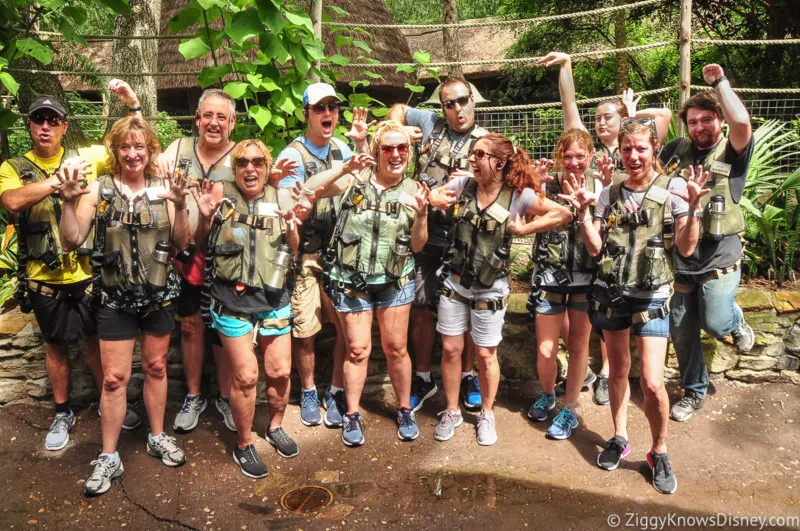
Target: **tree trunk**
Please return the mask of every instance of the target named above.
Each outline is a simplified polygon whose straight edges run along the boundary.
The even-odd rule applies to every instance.
[[[450,62],[460,61],[460,44],[457,29],[443,29],[443,42],[446,60]],[[443,24],[455,24],[459,22],[456,0],[442,0],[443,16]],[[447,68],[448,77],[452,78],[457,77],[463,77],[463,71],[460,65],[454,65]]]
[[[627,46],[627,32],[626,27],[627,13],[626,9],[614,12],[615,44],[615,48],[623,48]],[[629,87],[628,70],[628,56],[625,52],[616,54],[617,94],[622,93],[622,91]],[[623,5],[627,3],[625,0],[615,0],[615,5]]]
[[[158,68],[158,41],[154,39],[119,39],[114,41],[111,71],[135,73],[142,72],[156,72]],[[116,22],[116,34],[122,36],[157,36],[160,32],[161,0],[130,0],[131,11],[129,15],[118,16]],[[127,81],[137,95],[142,106],[142,115],[153,116],[157,113],[157,77],[130,76],[123,81]],[[109,116],[127,116],[126,105],[111,97]],[[108,122],[107,131],[109,130],[113,122]]]

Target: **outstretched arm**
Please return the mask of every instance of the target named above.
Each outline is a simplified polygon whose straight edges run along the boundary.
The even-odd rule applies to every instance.
[[[718,96],[723,115],[729,126],[729,137],[730,143],[737,153],[741,154],[749,143],[752,136],[752,127],[747,109],[733,90],[730,83],[727,79],[721,66],[716,64],[708,64],[703,69],[703,75],[706,82],[710,84],[717,83],[714,89]]]
[[[564,120],[564,130],[575,128],[586,130],[580,118],[576,101],[574,83],[570,56],[562,52],[551,52],[536,62],[537,65],[548,67],[555,65],[560,66],[559,79],[559,91],[562,105]]]

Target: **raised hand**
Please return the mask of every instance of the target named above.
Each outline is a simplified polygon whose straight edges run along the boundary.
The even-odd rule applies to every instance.
[[[719,79],[724,76],[724,70],[720,65],[716,64],[710,64],[705,66],[704,66],[702,71],[705,82],[710,85],[711,84]]]
[[[344,163],[344,173],[360,173],[365,167],[374,167],[377,165],[374,159],[370,154],[364,153],[357,154],[354,154],[348,161]]]
[[[276,186],[284,178],[289,176],[296,175],[296,171],[301,165],[295,161],[285,158],[283,158],[276,161],[270,169],[268,180],[270,185]]]
[[[671,192],[675,195],[685,200],[689,205],[690,211],[699,210],[699,203],[701,198],[711,192],[711,189],[704,188],[710,172],[704,171],[702,166],[697,166],[697,170],[690,166],[688,179],[686,179],[687,183],[686,192]]]
[[[600,180],[604,187],[610,186],[613,182],[613,176],[616,169],[616,166],[612,158],[607,156],[604,156],[596,162],[598,170],[595,174]]]
[[[441,210],[446,210],[457,201],[457,194],[446,186],[441,186],[430,191],[428,198],[430,205]]]
[[[181,174],[174,176],[168,175],[165,179],[167,187],[167,192],[157,196],[173,203],[174,207],[178,210],[184,209],[186,206],[186,197],[189,192],[187,189],[188,179],[188,175],[182,175]]]
[[[319,187],[314,189],[308,189],[295,182],[295,186],[292,190],[292,196],[295,202],[293,209],[298,222],[304,221],[311,211],[316,200],[324,191],[323,187]]]
[[[574,207],[577,212],[582,213],[591,204],[595,201],[596,196],[590,192],[585,187],[585,178],[582,174],[579,178],[570,173],[562,178],[562,190],[564,193],[556,195],[558,198],[568,202]]]
[[[163,153],[162,153],[157,156],[155,163],[156,173],[160,178],[165,179],[173,174],[175,166],[174,160],[168,157]]]
[[[416,214],[417,215],[422,216],[427,215],[427,207],[429,203],[428,199],[431,193],[431,191],[427,184],[423,183],[419,183],[417,191],[414,197],[414,203],[409,205]]]
[[[74,202],[79,196],[89,192],[86,186],[87,182],[86,175],[89,172],[90,164],[82,159],[78,158],[68,161],[58,169],[54,175],[58,182],[50,185],[59,193],[60,197],[63,202]]]
[[[134,107],[140,104],[139,99],[128,83],[119,79],[114,78],[109,81],[108,90],[121,101],[130,107]]]
[[[569,64],[571,60],[570,56],[566,53],[553,51],[549,53],[534,63],[539,66],[543,66],[546,68],[556,65],[560,66],[565,64]]]
[[[404,126],[405,129],[409,136],[412,143],[417,143],[421,141],[423,137],[423,132],[419,127],[411,126]]]
[[[534,173],[538,178],[540,184],[545,184],[553,180],[554,176],[548,173],[553,166],[555,161],[545,158],[541,158],[541,159],[533,161],[532,165]]]
[[[367,137],[368,131],[371,127],[377,123],[377,119],[367,123],[368,113],[368,109],[363,107],[355,107],[353,110],[353,117],[350,131],[344,134],[345,137],[349,138],[355,142],[365,141]]]
[[[507,222],[506,228],[510,234],[517,236],[521,236],[525,235],[525,230],[526,223],[524,219],[520,216],[519,212],[515,212],[514,216]]]
[[[462,177],[473,178],[474,174],[469,171],[458,169],[454,170],[448,174],[448,182],[449,182],[456,178]]]
[[[220,203],[214,199],[212,191],[213,191],[214,183],[207,179],[205,179],[200,183],[198,187],[191,188],[190,191],[198,207],[198,211],[201,217],[208,219],[212,217],[216,211]]]
[[[634,99],[634,91],[630,88],[628,88],[623,91],[622,98],[623,103],[626,108],[629,119],[636,115],[638,103],[641,99],[642,96],[640,95]]]
[[[286,210],[275,210],[275,213],[282,218],[285,223],[288,230],[295,230],[297,226],[302,225],[302,221],[298,218],[294,208]]]

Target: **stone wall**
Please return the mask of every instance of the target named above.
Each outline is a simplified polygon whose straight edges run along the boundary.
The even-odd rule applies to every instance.
[[[747,320],[756,332],[755,348],[746,355],[739,353],[729,338],[718,340],[703,335],[703,346],[711,378],[726,378],[750,383],[788,381],[800,384],[800,291],[785,291],[742,289],[736,299],[744,310]],[[50,399],[51,395],[45,369],[45,346],[33,315],[13,310],[0,314],[0,404],[23,398]],[[501,371],[504,378],[517,379],[536,379],[535,356],[535,338],[526,310],[527,294],[513,294],[504,328],[504,340],[499,349]],[[82,343],[69,346],[72,364],[71,399],[74,403],[86,403],[98,400],[98,391],[82,355]],[[173,334],[168,357],[169,399],[175,401],[180,400],[185,392],[180,354],[180,335],[177,329]],[[382,355],[376,325],[374,329],[373,353],[370,360],[368,384],[379,385],[388,381],[385,360]],[[330,381],[330,354],[334,341],[329,333],[318,338],[317,384],[322,385]],[[144,380],[137,346],[134,356],[132,377],[128,390],[129,400],[140,400]],[[677,361],[671,347],[666,370],[667,378],[677,378]],[[212,356],[206,355],[208,362],[207,379],[213,397],[216,387]],[[595,337],[591,346],[591,363],[596,369],[599,365],[599,348]],[[638,374],[639,364],[633,347],[632,377]],[[263,375],[259,387],[259,398],[263,398]],[[560,365],[566,367],[564,352],[560,356]]]

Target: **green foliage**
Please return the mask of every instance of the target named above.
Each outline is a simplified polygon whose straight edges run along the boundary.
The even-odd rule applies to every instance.
[[[7,216],[5,211],[0,210],[0,230],[2,230],[0,237],[0,308],[6,305],[8,301],[13,299],[16,283],[16,279],[15,275],[17,267],[17,232],[11,227],[7,228]]]
[[[415,73],[415,79],[414,83],[404,83],[404,87],[409,90],[410,93],[406,104],[410,104],[415,95],[420,95],[425,91],[425,87],[420,84],[421,74],[426,73],[432,77],[438,82],[440,82],[439,74],[441,73],[441,68],[428,66],[431,62],[431,54],[422,50],[417,50],[412,55],[414,62],[413,64],[407,64],[396,66],[396,72]]]
[[[155,133],[163,150],[175,140],[182,137],[189,136],[189,132],[184,130],[175,119],[171,118],[167,113],[162,111],[157,113],[157,117],[155,127]]]
[[[394,16],[398,24],[421,24],[442,23],[442,9],[440,0],[386,0],[387,6]],[[456,4],[460,20],[495,16],[503,2],[499,0],[485,0],[480,2],[473,0],[457,0]]]

